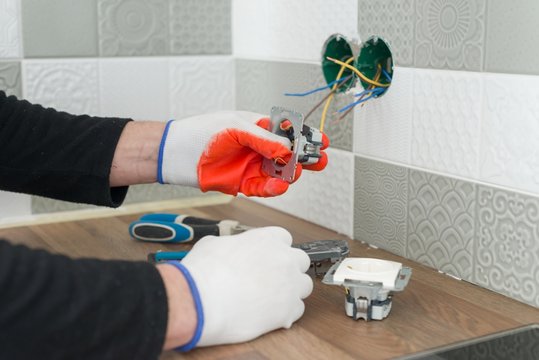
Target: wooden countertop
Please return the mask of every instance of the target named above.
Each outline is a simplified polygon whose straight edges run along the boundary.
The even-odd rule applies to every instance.
[[[350,256],[372,257],[398,261],[413,268],[412,278],[404,292],[398,293],[393,297],[393,307],[388,318],[382,321],[355,321],[344,314],[344,293],[341,287],[324,285],[316,278],[313,294],[306,300],[306,310],[304,316],[289,330],[277,330],[248,343],[199,349],[188,354],[164,353],[161,359],[277,359],[322,358],[345,359],[386,359],[527,324],[539,322],[539,309],[524,304],[466,282],[456,280],[424,266],[378,249],[371,248],[358,241],[349,241],[351,251]],[[128,223],[136,219],[137,215],[121,216],[1,229],[0,237],[9,239],[15,243],[24,243],[32,247],[41,248],[75,257],[96,257],[106,259],[122,259],[145,260],[147,253],[159,250],[188,250],[188,245],[165,245],[137,242],[131,239],[127,232]],[[219,219],[236,219],[247,225],[259,226],[276,225],[284,226],[293,234],[295,243],[324,239],[348,239],[324,228],[263,206],[245,199],[236,199],[227,204],[184,209],[179,209],[175,212]]]

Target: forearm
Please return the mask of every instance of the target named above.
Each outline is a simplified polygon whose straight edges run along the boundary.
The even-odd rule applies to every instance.
[[[111,187],[138,184],[151,183],[156,182],[157,176],[157,163],[160,143],[166,124],[165,122],[142,121],[128,123],[124,129],[117,144],[112,163],[109,180]]]

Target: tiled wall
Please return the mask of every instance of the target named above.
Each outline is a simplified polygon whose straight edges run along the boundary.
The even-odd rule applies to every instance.
[[[208,112],[235,108],[235,68],[231,53],[231,0],[0,0],[0,89],[33,102],[77,114],[129,117],[135,119],[160,121]],[[16,194],[0,193],[0,218],[13,217],[37,213],[78,209],[87,206]],[[132,203],[200,195],[198,190],[185,187],[153,185],[131,187],[126,203]]]
[[[331,33],[340,32],[352,38],[365,39],[374,34],[383,37],[392,49],[396,66],[392,85],[386,95],[355,110],[353,116],[337,124],[330,122],[325,126],[334,146],[330,153],[330,167],[321,174],[307,174],[281,198],[260,201],[447,273],[539,307],[539,118],[539,64],[536,60],[539,41],[538,4],[532,0],[509,2],[501,0],[361,0],[295,1],[286,13],[281,7],[291,2],[233,0],[233,45],[237,71],[236,94],[239,108],[261,111],[274,105],[290,106],[305,112],[323,96],[291,99],[281,95],[285,92],[311,89],[322,83],[319,61],[323,42]],[[347,211],[353,196],[353,220]],[[319,121],[319,115],[308,119],[312,125]],[[345,105],[349,100],[341,96],[338,101]]]

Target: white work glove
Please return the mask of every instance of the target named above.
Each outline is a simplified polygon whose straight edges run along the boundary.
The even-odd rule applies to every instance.
[[[189,273],[186,277],[190,285],[198,313],[198,324],[196,332],[190,343],[182,349],[187,351],[195,346],[205,346],[248,341],[270,331],[281,328],[288,328],[303,315],[305,306],[302,300],[311,294],[313,287],[312,279],[304,273],[309,269],[310,261],[308,255],[303,251],[291,247],[292,238],[289,232],[279,227],[266,227],[251,230],[237,235],[216,237],[208,235],[199,241],[182,261],[181,266]]]
[[[248,196],[259,196],[268,197],[282,194],[287,190],[289,185],[286,181],[268,176],[262,169],[263,158],[288,161],[292,155],[290,139],[270,133],[270,119],[260,114],[240,111],[228,111],[207,114],[169,122],[162,138],[159,154],[157,180],[162,183],[193,186],[205,191],[218,191],[228,194],[235,195],[242,193]],[[327,165],[327,156],[322,151],[322,158],[316,165],[305,165],[306,169],[320,171]],[[303,166],[298,166],[295,179],[299,178]],[[324,149],[330,143],[324,136]]]

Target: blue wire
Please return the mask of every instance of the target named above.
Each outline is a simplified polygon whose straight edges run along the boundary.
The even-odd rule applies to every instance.
[[[382,72],[383,74],[390,83],[392,80],[392,78],[390,74],[384,69],[382,69]]]
[[[283,95],[288,96],[296,96],[301,97],[309,95],[329,88],[338,83],[340,83],[346,80],[348,80],[348,78],[341,78],[343,79],[336,80],[329,83],[328,85],[318,88],[302,93],[286,93]]]
[[[385,91],[385,88],[380,87],[376,87],[376,88],[364,90],[364,91],[355,95],[355,97],[358,97],[371,93],[376,96],[380,95],[381,94]]]
[[[339,110],[337,111],[340,113],[344,112],[351,108],[356,106],[371,99],[371,98],[375,97],[375,94],[373,92],[371,95],[364,99],[359,100],[350,104]]]

